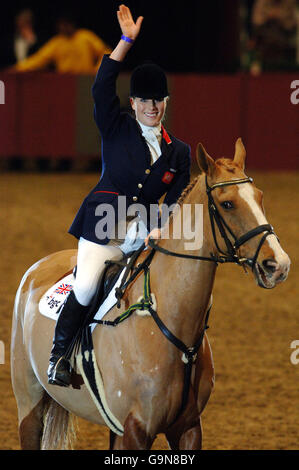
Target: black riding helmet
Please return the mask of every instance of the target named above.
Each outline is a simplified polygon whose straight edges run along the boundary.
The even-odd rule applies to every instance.
[[[136,67],[133,71],[131,76],[130,87],[130,97],[137,97],[145,99],[154,99],[161,100],[169,95],[167,84],[167,79],[165,74],[161,67],[153,63],[146,63]]]

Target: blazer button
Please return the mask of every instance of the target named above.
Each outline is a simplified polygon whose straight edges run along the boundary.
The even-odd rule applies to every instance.
[[[150,169],[146,169],[145,172],[146,174],[150,174],[151,170],[150,172]]]
[[[132,201],[137,201],[138,199],[137,195],[136,197],[135,195],[132,199],[134,200]]]
[[[143,186],[140,182],[138,185],[138,188],[142,188]]]

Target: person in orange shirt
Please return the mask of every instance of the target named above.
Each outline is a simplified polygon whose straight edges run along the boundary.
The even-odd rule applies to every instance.
[[[112,50],[92,31],[85,29],[78,29],[74,20],[66,17],[60,17],[57,22],[58,34],[51,39],[39,49],[36,53],[18,63],[10,70],[24,72],[44,69],[51,65],[55,65],[55,70],[60,73],[87,74],[95,74],[101,62],[103,55],[111,53]]]

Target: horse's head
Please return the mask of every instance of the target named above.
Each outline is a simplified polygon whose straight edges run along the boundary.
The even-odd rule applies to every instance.
[[[265,288],[272,288],[287,278],[291,260],[281,247],[271,225],[267,222],[263,205],[263,193],[253,183],[252,179],[247,177],[244,172],[246,152],[240,137],[236,142],[234,159],[221,158],[216,161],[209,156],[200,142],[197,148],[197,160],[201,171],[205,173],[208,198],[208,204],[215,244],[219,252],[241,264],[246,264],[251,267],[258,285]]]

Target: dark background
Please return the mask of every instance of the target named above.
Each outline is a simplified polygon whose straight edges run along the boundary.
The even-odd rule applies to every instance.
[[[134,20],[140,15],[144,16],[141,34],[127,57],[125,67],[130,70],[139,63],[149,59],[159,63],[167,72],[199,72],[212,73],[219,72],[230,73],[239,70],[240,52],[240,2],[246,3],[250,10],[253,0],[188,0],[184,1],[156,0],[127,0],[123,2],[131,9]],[[116,14],[118,7],[122,2],[113,0],[87,1],[72,3],[54,1],[48,2],[34,2],[29,0],[8,2],[1,6],[0,27],[0,38],[3,49],[5,42],[4,38],[13,33],[14,19],[17,12],[24,8],[31,8],[35,16],[36,28],[44,42],[55,34],[55,20],[60,13],[71,12],[78,20],[78,26],[92,30],[113,48],[117,43],[120,36],[120,31]]]

